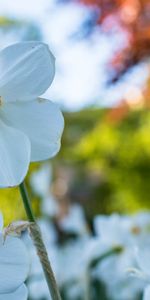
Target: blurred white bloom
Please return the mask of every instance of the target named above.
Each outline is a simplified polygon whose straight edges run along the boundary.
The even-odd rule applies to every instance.
[[[100,216],[96,216],[94,220],[94,224],[95,230],[97,235],[101,237],[101,241],[106,244],[110,245],[111,247],[116,246],[123,246],[128,245],[130,237],[129,232],[130,225],[131,221],[129,217],[125,216],[120,216],[117,214],[113,214],[109,216],[102,215]]]
[[[150,283],[150,243],[147,242],[149,241],[145,241],[145,244],[143,244],[139,247],[136,247],[136,251],[135,252],[138,265],[144,276],[142,277]]]
[[[30,179],[30,183],[35,193],[41,197],[42,197],[41,206],[41,210],[42,214],[48,216],[48,217],[52,217],[56,215],[58,211],[58,206],[57,202],[51,192],[50,188],[52,180],[52,168],[50,164],[48,163],[44,163],[41,168],[36,171],[32,174]]]
[[[120,253],[112,255],[103,260],[99,265],[97,269],[97,275],[103,281],[104,281],[107,287],[108,294],[111,295],[112,299],[119,300],[133,300],[135,296],[142,290],[143,285],[139,279],[135,278],[129,278],[126,271],[131,266],[135,266],[136,262],[134,250],[135,242],[140,231],[140,227],[136,226],[136,222],[133,217],[125,216],[121,216],[114,214],[110,216],[97,216],[94,221],[95,228],[96,232],[101,239],[101,243],[106,246],[111,248],[117,246],[122,247],[122,251]]]
[[[87,234],[87,226],[83,209],[80,204],[73,204],[71,205],[70,205],[68,214],[63,218],[59,221],[59,224],[64,231],[69,232],[73,232],[79,235],[82,235]]]
[[[142,244],[141,247],[136,247],[136,257],[139,269],[133,269],[133,271],[132,275],[139,277],[141,281],[146,284],[146,287],[144,291],[143,300],[149,300],[150,298],[150,245],[149,241],[146,240],[145,243]]]
[[[30,180],[30,183],[33,189],[36,194],[42,197],[49,195],[51,180],[52,182],[52,169],[50,164],[48,163],[44,163],[41,168],[32,173]]]
[[[79,241],[73,241],[67,244],[60,248],[57,248],[57,254],[56,252],[57,257],[56,262],[57,263],[56,268],[56,276],[60,285],[63,285],[72,281],[76,280],[80,282],[81,284],[82,278],[83,280],[86,265],[84,259],[83,261],[84,254],[88,246],[88,239],[86,238],[81,238],[77,240]]]
[[[57,105],[46,99],[38,98],[41,95],[48,89],[54,77],[55,69],[55,60],[47,45],[39,42],[25,42],[12,45],[4,49],[0,53],[0,125],[1,129],[0,144],[0,187],[16,186],[21,183],[27,172],[30,161],[38,161],[47,159],[53,156],[59,151],[60,145],[60,140],[63,129],[64,123],[62,115]]]
[[[107,292],[107,296],[114,300],[134,300],[139,298],[146,284],[147,286],[144,293],[144,300],[150,300],[149,288],[150,278],[150,255],[148,243],[150,240],[149,227],[150,221],[150,214],[146,213],[142,213],[131,216],[120,216],[116,214],[109,216],[97,216],[94,221],[96,235],[93,237],[90,233],[86,231],[86,223],[82,209],[74,204],[69,211],[69,215],[58,224],[66,233],[72,231],[76,232],[78,237],[72,241],[72,239],[61,245],[57,243],[57,235],[52,222],[48,219],[40,219],[40,225],[48,252],[59,286],[66,289],[66,299],[73,300],[79,297],[84,300],[88,283],[88,277],[91,281],[94,279],[104,282]],[[31,299],[38,300],[40,299],[39,295],[46,298],[49,293],[44,283],[41,267],[35,255],[35,251],[31,246],[32,265],[29,283],[29,290]],[[139,264],[138,274],[138,278],[129,276],[127,270],[132,267],[134,271]],[[38,286],[42,287],[38,296],[37,291]],[[136,253],[134,250],[137,244],[139,249]],[[146,247],[141,247],[147,242]],[[117,252],[112,250],[118,249]]]
[[[29,269],[29,261],[26,249],[23,243],[19,238],[9,236],[8,235],[4,243],[2,232],[3,222],[2,216],[0,214],[0,300],[26,300],[27,298],[27,289],[24,283],[27,277]]]
[[[42,198],[41,205],[41,209],[42,215],[46,216],[50,218],[54,217],[58,214],[59,210],[59,206],[57,201],[53,195],[52,195],[50,191],[48,196]]]
[[[29,293],[30,297],[32,300],[41,299],[46,299],[51,300],[51,296],[50,296],[46,281],[45,280],[44,276],[42,274],[39,276],[35,277],[33,281],[31,279],[29,287]],[[38,294],[37,292],[38,290]]]

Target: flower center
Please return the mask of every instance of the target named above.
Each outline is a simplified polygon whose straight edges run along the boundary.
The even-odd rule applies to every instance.
[[[140,234],[141,230],[140,227],[136,226],[133,226],[131,229],[131,233],[136,235]]]

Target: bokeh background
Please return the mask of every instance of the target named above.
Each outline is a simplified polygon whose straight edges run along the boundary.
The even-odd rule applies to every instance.
[[[50,163],[53,169],[52,184],[53,193],[60,200],[81,203],[84,207],[87,217],[90,221],[94,215],[100,213],[108,213],[115,211],[126,213],[131,213],[138,210],[150,208],[150,186],[149,182],[150,158],[150,66],[149,62],[150,44],[150,1],[140,0],[86,0],[76,1],[37,0],[15,1],[3,0],[0,3],[0,49],[16,41],[39,40],[48,43],[56,58],[56,73],[55,80],[45,96],[59,103],[64,113],[65,121],[65,126],[60,153]],[[6,223],[14,219],[23,218],[23,210],[20,204],[20,197],[17,189],[1,190],[0,199],[0,206],[5,216]],[[39,168],[42,164],[32,164],[30,170],[27,181],[33,200],[33,205],[37,215],[40,215],[40,201],[31,189],[30,180],[32,172]]]
[[[129,267],[138,267],[133,250],[133,244],[138,246],[150,241],[150,130],[150,0],[28,0],[24,1],[16,0],[0,0],[0,49],[12,43],[31,40],[42,41],[48,44],[56,59],[56,75],[52,85],[44,96],[59,104],[63,112],[65,120],[65,127],[62,139],[62,146],[59,153],[55,158],[43,163],[37,163],[31,164],[26,181],[33,208],[41,226],[48,253],[54,269],[63,300],[143,300],[143,293],[145,285],[138,279],[128,277],[125,270]],[[24,236],[31,256],[31,269],[28,280],[29,294],[29,300],[45,300],[50,299],[39,262],[29,239]],[[18,188],[0,190],[0,210],[4,213],[5,225],[15,220],[26,219]]]

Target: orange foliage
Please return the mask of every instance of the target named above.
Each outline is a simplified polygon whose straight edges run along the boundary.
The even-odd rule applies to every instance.
[[[109,122],[116,123],[120,121],[122,121],[122,119],[126,118],[130,110],[128,105],[126,101],[122,101],[117,107],[114,107],[109,110],[108,111],[105,117],[106,118],[106,122]]]
[[[131,67],[135,65],[141,61],[147,58],[150,54],[150,0],[78,0],[88,6],[93,6],[98,8],[99,16],[97,20],[97,25],[100,25],[102,29],[105,33],[110,33],[114,29],[122,32],[126,37],[126,44],[122,50],[115,55],[110,63],[110,67],[112,67],[115,71],[115,75],[112,81],[114,82],[118,80],[122,74],[123,74]]]

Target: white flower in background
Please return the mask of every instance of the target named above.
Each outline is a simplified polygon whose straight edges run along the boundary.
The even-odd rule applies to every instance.
[[[96,216],[94,220],[94,227],[97,235],[101,237],[101,241],[105,244],[112,246],[110,247],[117,246],[121,246],[126,247],[124,246],[128,245],[130,237],[129,235],[129,231],[131,220],[128,216],[121,216],[117,214],[113,214],[109,216],[101,215]]]
[[[60,226],[64,231],[70,233],[68,232],[73,232],[81,236],[88,234],[87,224],[86,221],[83,209],[81,205],[77,204],[71,204],[69,207],[68,213],[63,218],[58,221]]]
[[[57,281],[60,287],[66,285],[71,287],[71,294],[72,292],[72,282],[75,283],[75,290],[76,290],[83,294],[82,284],[84,285],[85,278],[85,273],[87,266],[87,259],[85,259],[85,255],[89,250],[89,244],[90,238],[85,229],[85,222],[83,214],[82,208],[80,209],[79,205],[73,205],[72,209],[69,211],[69,215],[64,218],[64,223],[60,222],[60,228],[64,230],[66,233],[73,232],[72,231],[79,235],[79,238],[69,241],[62,245],[57,244],[57,233],[53,224],[51,220],[47,218],[39,220],[39,224],[44,238],[44,240],[53,269],[56,275]],[[29,296],[33,299],[48,299],[48,289],[45,283],[41,266],[39,260],[35,254],[35,250],[33,246],[27,236],[26,242],[30,253],[32,263],[28,282]],[[40,293],[36,293],[38,288],[40,288]],[[69,299],[73,299],[73,294],[72,297],[70,295]],[[75,221],[77,217],[78,222]],[[70,222],[72,217],[72,223]],[[74,285],[73,288],[74,291]]]
[[[144,279],[149,282],[150,282],[150,243],[149,243],[145,241],[146,243],[142,245],[140,246],[142,247],[137,247],[135,252],[138,266],[139,266],[140,271],[141,269],[141,274],[143,274],[143,279]]]
[[[35,281],[35,279],[30,281],[29,290],[30,299],[34,300],[41,299],[51,300],[51,296],[50,296],[48,288],[44,277],[40,273],[40,275],[36,277],[38,278]],[[38,294],[37,292],[38,290]]]
[[[56,200],[52,194],[51,190],[52,176],[52,168],[50,164],[51,163],[44,163],[41,168],[40,168],[36,171],[32,173],[30,180],[30,183],[32,188],[35,193],[41,197],[42,197],[41,205],[41,209],[42,215],[50,217],[56,216],[57,212],[58,214],[58,208],[59,210],[58,204]]]
[[[85,298],[86,288],[88,285],[88,280],[94,278],[105,283],[107,294],[111,299],[118,300],[138,300],[145,286],[144,296],[144,300],[150,300],[150,246],[148,246],[140,252],[137,251],[139,257],[137,260],[134,249],[136,244],[140,246],[145,245],[146,242],[150,241],[149,227],[150,214],[146,213],[142,213],[131,216],[120,216],[116,214],[109,216],[97,216],[94,223],[96,236],[92,236],[84,230],[86,222],[82,213],[82,209],[73,205],[72,209],[63,221],[59,223],[60,227],[67,232],[74,230],[80,236],[76,240],[72,240],[62,245],[56,244],[57,236],[51,220],[47,219],[41,219],[39,223],[44,237],[45,242],[52,265],[56,275],[57,281],[60,287],[66,287],[67,299]],[[41,267],[37,257],[35,255],[35,250],[28,240],[27,243],[32,259],[32,265],[28,282],[29,292],[31,299],[38,300],[48,297],[48,290],[45,284]],[[127,271],[133,266],[133,272],[137,266],[138,259],[145,261],[147,271],[144,271],[144,263],[138,263],[139,269],[135,275],[141,275],[136,277],[130,277]],[[97,260],[97,264],[90,269],[91,262]],[[117,253],[113,252],[115,246],[121,249]],[[36,293],[39,286],[40,288],[40,293]],[[103,258],[98,262],[99,257]],[[76,223],[77,218],[78,222]]]
[[[0,300],[26,300],[27,298],[27,289],[25,285],[24,286],[24,281],[26,280],[29,270],[29,261],[27,252],[25,247],[22,241],[18,238],[10,236],[7,236],[5,242],[4,242],[2,233],[3,223],[2,215],[0,213]]]
[[[120,253],[112,255],[103,260],[99,265],[96,271],[100,279],[104,281],[107,287],[108,295],[110,295],[112,299],[119,300],[133,300],[136,295],[142,291],[143,285],[138,278],[132,278],[127,275],[127,270],[131,265],[135,265],[136,262],[135,255],[133,250],[135,243],[134,235],[137,235],[139,227],[136,227],[136,222],[131,217],[127,216],[120,216],[116,214],[112,214],[111,216],[97,216],[94,221],[95,229],[96,233],[101,239],[101,244],[109,248],[119,247],[123,250]],[[136,232],[135,234],[132,231],[132,230]]]
[[[145,287],[143,296],[143,300],[150,300],[150,239],[148,242],[148,240],[144,242],[146,243],[140,246],[141,247],[136,247],[135,255],[137,260],[138,268],[131,268],[129,271],[132,275],[139,278],[143,283],[147,287]]]
[[[30,181],[31,186],[34,192],[38,195],[43,198],[47,196],[49,196],[51,183],[52,183],[52,168],[50,164],[46,162],[47,163],[42,164],[42,166],[37,170],[31,174]]]
[[[0,126],[1,130],[0,141],[0,187],[14,186],[21,183],[27,172],[30,161],[38,161],[47,159],[53,156],[59,151],[60,145],[60,140],[63,129],[64,123],[62,115],[57,105],[46,99],[38,98],[41,95],[48,89],[54,77],[55,69],[55,60],[47,45],[39,42],[26,42],[14,44],[4,49],[0,52]]]
[[[113,214],[110,216],[97,216],[94,220],[95,229],[96,233],[101,239],[101,244],[109,249],[113,249],[115,247],[120,247],[121,251],[117,254],[109,257],[100,264],[100,273],[104,280],[109,283],[114,284],[118,283],[118,280],[125,277],[126,274],[125,271],[132,261],[132,256],[133,258],[132,251],[130,241],[129,224],[130,226],[130,218],[117,215],[118,214]],[[114,269],[115,270],[115,277],[114,274]]]

